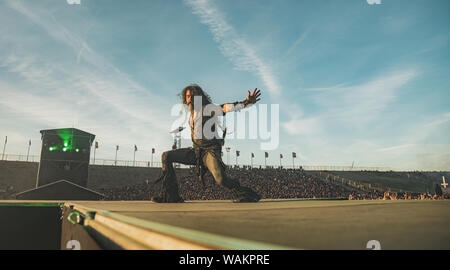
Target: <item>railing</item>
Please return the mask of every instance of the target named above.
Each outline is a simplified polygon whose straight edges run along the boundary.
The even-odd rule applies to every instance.
[[[99,159],[94,160],[92,158],[90,161],[90,165],[112,166],[133,167],[152,167],[161,168],[163,163],[159,162],[143,161],[121,160]],[[189,165],[179,164],[177,164],[173,165],[177,168],[187,168],[191,167]]]
[[[3,160],[12,161],[13,161],[38,162],[40,161],[40,156],[36,155],[28,155],[30,156],[24,155],[18,155],[10,154],[6,154],[3,156]],[[0,157],[1,159],[1,154]]]
[[[89,164],[92,165],[118,166],[133,167],[161,167],[161,162],[142,161],[122,160],[100,159],[95,159],[91,158]],[[40,155],[28,155],[30,156],[25,155],[5,154],[2,160],[9,161],[13,161],[36,162],[40,162]],[[184,167],[188,168],[189,166],[177,163],[178,167],[184,168]]]
[[[329,174],[325,171],[321,171],[317,174],[319,175],[327,181],[335,183],[339,183],[364,191],[371,191],[375,190],[382,191],[392,191],[391,188],[390,188],[378,183],[365,183],[348,179],[340,176]],[[395,189],[395,191],[399,191],[402,192],[402,190],[400,189]]]
[[[281,168],[288,169],[302,169],[308,171],[378,171],[382,172],[391,171],[392,169],[388,167],[363,167],[341,166],[322,166],[300,165],[286,165]],[[161,167],[161,162],[142,161],[124,160],[100,159],[96,159],[90,158],[90,165],[118,166],[133,167]],[[3,160],[11,161],[40,162],[40,156],[36,155],[23,155],[5,154]],[[241,164],[237,166],[234,164],[229,164],[230,167],[247,168],[253,167],[254,168],[261,168],[276,169],[281,167],[278,165],[274,166],[270,165],[253,164],[253,166],[246,164]],[[180,168],[188,168],[191,166],[180,164],[175,164]]]
[[[391,171],[392,169],[388,167],[362,167],[342,166],[312,166],[306,165],[308,166],[302,166],[304,170],[323,171]]]
[[[94,165],[115,166],[136,167],[161,167],[161,162],[140,161],[120,160],[100,159],[96,159],[95,162],[92,158],[90,161],[90,165]]]

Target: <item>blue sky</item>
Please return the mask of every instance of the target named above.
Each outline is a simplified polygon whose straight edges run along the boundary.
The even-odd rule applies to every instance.
[[[411,170],[450,170],[450,32],[449,1],[382,0],[380,4],[369,5],[366,0],[326,1],[265,1],[261,0],[235,1],[214,0],[156,1],[81,0],[81,5],[70,5],[64,0],[42,1],[0,1],[0,141],[8,135],[7,154],[27,154],[28,139],[32,140],[31,154],[38,155],[40,150],[40,130],[73,126],[96,135],[100,145],[96,158],[114,159],[115,145],[120,145],[119,159],[133,159],[133,145],[138,145],[137,160],[149,160],[152,146],[157,149],[156,160],[163,151],[171,148],[173,138],[168,133],[177,117],[171,114],[171,109],[179,101],[177,94],[188,84],[197,83],[210,94],[217,104],[245,99],[248,90],[258,87],[262,90],[262,104],[279,104],[279,146],[269,152],[268,164],[279,165],[279,153],[284,154],[283,164],[292,165],[291,152],[297,152],[296,164],[311,165],[364,166]],[[232,150],[230,161],[235,161],[234,150],[241,150],[240,163],[250,164],[250,152],[255,153],[254,164],[264,164],[264,151],[260,149],[261,139],[227,140]],[[183,146],[192,145],[188,139],[183,139]]]

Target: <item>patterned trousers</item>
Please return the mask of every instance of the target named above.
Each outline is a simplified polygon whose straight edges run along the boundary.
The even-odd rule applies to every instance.
[[[217,148],[206,150],[201,153],[200,156],[196,155],[195,149],[191,147],[183,148],[167,151],[162,154],[162,170],[163,174],[161,196],[165,197],[169,201],[181,199],[178,192],[178,185],[173,163],[181,163],[187,165],[197,165],[198,157],[203,162],[203,166],[207,168],[211,173],[216,183],[231,191],[233,197],[237,197],[245,195],[248,189],[249,188],[242,187],[237,180],[232,179],[228,177],[225,171],[225,166],[221,159],[221,149]]]

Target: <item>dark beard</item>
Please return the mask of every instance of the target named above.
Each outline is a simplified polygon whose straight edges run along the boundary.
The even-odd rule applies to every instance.
[[[192,115],[194,113],[195,107],[194,101],[191,101],[190,106],[188,103],[188,108]],[[202,104],[202,107],[196,109],[199,109],[201,111],[204,104]]]

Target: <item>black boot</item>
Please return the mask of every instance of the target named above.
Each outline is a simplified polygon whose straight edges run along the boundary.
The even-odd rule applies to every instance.
[[[160,194],[157,196],[151,198],[151,201],[157,203],[181,203],[185,201],[179,196],[177,180],[176,181],[176,177],[173,173],[164,172],[162,176],[157,180],[156,179],[155,183],[162,181],[162,185],[161,187]]]
[[[180,196],[176,197],[177,196],[166,196],[165,194],[163,195],[155,196],[151,198],[151,201],[155,203],[183,203],[184,201]]]
[[[233,201],[235,203],[256,202],[258,202],[261,198],[261,196],[251,189],[250,188],[241,186],[241,187],[234,189],[232,192],[234,198]]]

